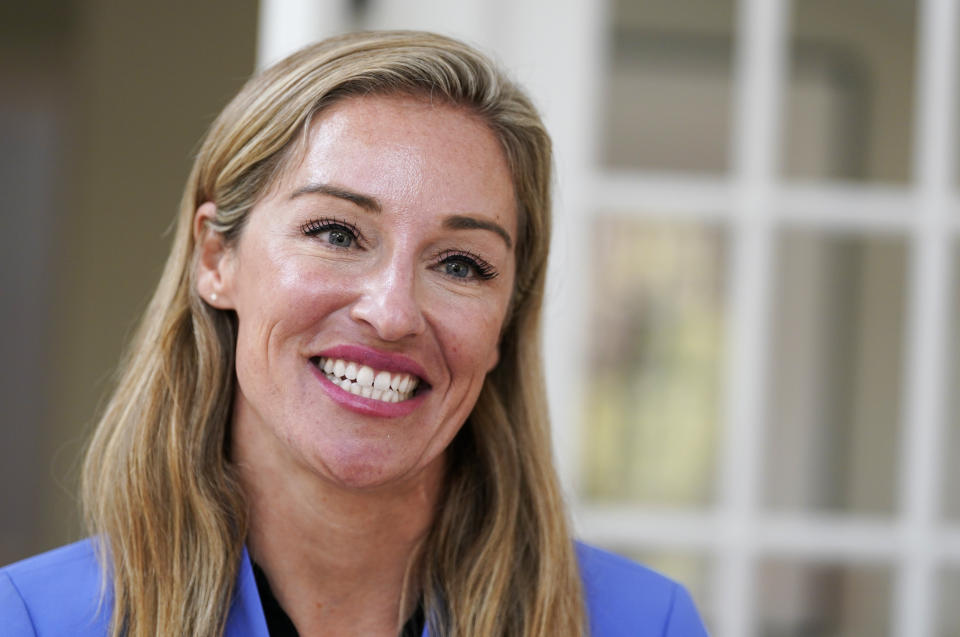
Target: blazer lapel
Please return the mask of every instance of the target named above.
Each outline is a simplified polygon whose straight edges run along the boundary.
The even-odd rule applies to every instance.
[[[245,546],[238,575],[234,596],[228,616],[224,634],[228,637],[269,637],[265,618],[253,573],[251,562]]]

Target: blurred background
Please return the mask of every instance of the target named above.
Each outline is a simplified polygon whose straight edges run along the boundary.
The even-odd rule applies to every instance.
[[[936,637],[960,636],[960,462],[960,404],[955,365],[960,358],[955,272],[960,269],[956,105],[960,25],[956,0],[226,0],[132,3],[119,0],[6,0],[0,7],[0,234],[3,376],[0,385],[0,564],[81,537],[76,498],[79,458],[124,346],[160,274],[181,189],[203,130],[251,72],[316,39],[355,28],[427,28],[460,37],[490,52],[530,90],[556,140],[556,235],[544,339],[558,460],[580,536],[666,571],[690,588],[714,636],[861,636]]]

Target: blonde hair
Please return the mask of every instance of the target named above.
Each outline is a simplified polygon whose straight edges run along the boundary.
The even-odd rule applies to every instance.
[[[192,231],[194,212],[206,200],[217,204],[215,226],[230,242],[239,235],[250,210],[294,155],[313,116],[348,95],[409,94],[462,107],[486,121],[501,143],[514,181],[518,209],[517,276],[510,311],[503,328],[499,364],[487,377],[476,406],[450,448],[450,468],[434,524],[424,542],[414,585],[420,592],[432,635],[545,637],[583,635],[587,629],[577,562],[552,458],[539,347],[539,325],[550,234],[551,142],[537,113],[525,95],[478,52],[455,40],[416,31],[343,35],[303,49],[251,79],[214,122],[199,151],[183,195],[172,252],[121,372],[118,384],[93,437],[84,466],[83,497],[90,529],[101,541],[101,554],[113,599],[111,634],[133,637],[150,634],[219,635],[224,629],[248,526],[244,497],[226,452],[233,395],[236,317],[202,303],[195,286],[196,247]]]

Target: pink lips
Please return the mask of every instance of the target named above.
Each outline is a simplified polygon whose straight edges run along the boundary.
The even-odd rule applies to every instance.
[[[315,356],[353,361],[377,370],[382,370],[394,373],[405,373],[415,375],[421,379],[420,386],[416,395],[404,401],[392,403],[366,398],[352,393],[343,389],[329,380],[323,370],[312,364],[311,368],[321,382],[321,386],[334,401],[345,408],[360,414],[381,417],[400,417],[409,414],[422,403],[429,388],[425,373],[421,366],[407,357],[397,354],[380,352],[366,347],[351,345],[340,345],[320,352]]]

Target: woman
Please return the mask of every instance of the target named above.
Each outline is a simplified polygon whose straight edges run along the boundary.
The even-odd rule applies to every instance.
[[[482,56],[458,42],[435,35],[403,32],[348,35],[306,48],[252,79],[214,122],[200,150],[183,197],[172,254],[87,455],[83,496],[94,538],[3,569],[0,579],[0,613],[15,634],[168,635],[312,635],[701,635],[704,630],[682,588],[629,562],[572,542],[552,462],[539,354],[539,323],[549,238],[550,140],[529,100]]]

